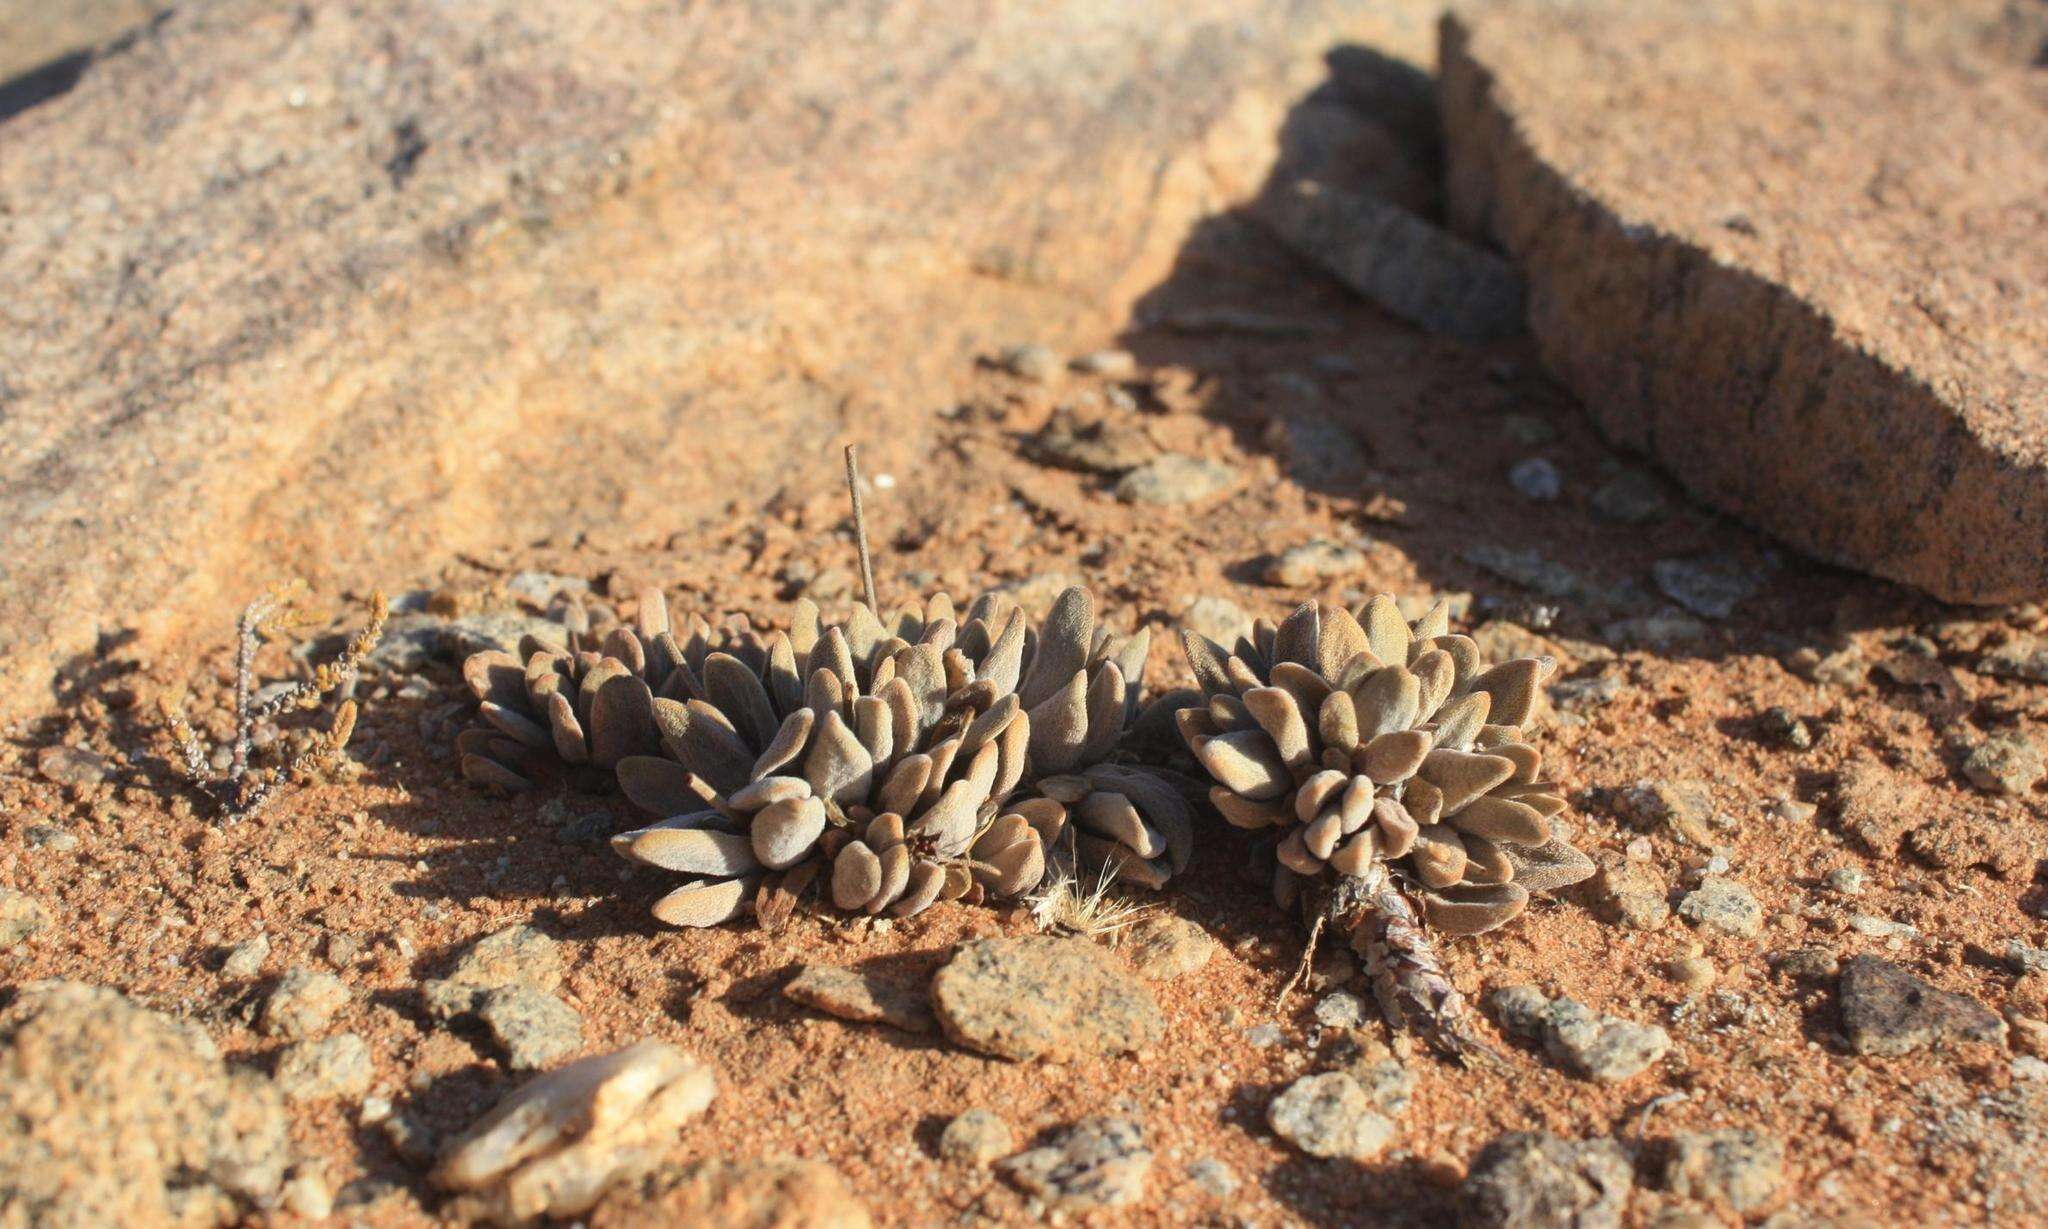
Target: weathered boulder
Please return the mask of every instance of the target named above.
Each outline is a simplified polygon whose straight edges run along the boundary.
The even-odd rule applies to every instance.
[[[866,437],[873,468],[910,472],[929,450],[920,431],[876,430],[881,408],[941,404],[966,360],[1025,338],[1060,344],[1123,319],[1136,295],[1165,275],[1192,222],[1253,194],[1272,163],[1285,108],[1323,75],[1319,52],[1349,37],[1405,48],[1422,42],[1426,3],[1076,0],[996,10],[970,23],[936,0],[862,0],[848,5],[591,5],[578,0],[346,0],[306,7],[223,0],[175,9],[86,67],[73,89],[0,121],[0,704],[6,716],[46,698],[53,671],[112,632],[137,630],[136,652],[171,653],[196,636],[217,639],[251,587],[296,572],[322,590],[393,583],[465,550],[550,536],[655,542],[763,498],[807,464],[828,475],[840,442]]]
[[[219,1225],[240,1223],[248,1209],[276,1200],[289,1158],[286,1112],[277,1087],[257,1073],[227,1069],[202,1029],[135,1005],[114,989],[54,980],[28,984],[0,1019],[0,1224],[38,1229],[91,1225]]]
[[[1914,585],[1949,601],[1997,602],[2048,595],[2048,248],[2038,238],[2048,226],[2048,106],[2036,58],[2048,36],[2048,10],[1987,0],[1910,0],[1877,6],[1850,0],[1767,0],[1727,7],[1668,0],[1511,0],[1462,10],[1442,24],[1441,89],[1450,211],[1457,224],[1497,239],[1528,279],[1528,319],[1547,366],[1579,395],[1609,438],[1655,457],[1697,496],[1816,556]]]

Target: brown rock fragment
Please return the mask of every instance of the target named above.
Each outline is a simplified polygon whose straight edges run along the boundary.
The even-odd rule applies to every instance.
[[[1450,215],[1505,247],[1530,283],[1530,323],[1548,368],[1576,393],[1610,439],[1655,457],[1697,497],[1817,556],[1918,586],[1948,601],[2005,602],[2048,593],[2048,339],[2034,323],[2048,317],[2048,251],[2038,242],[2048,185],[2048,111],[2035,82],[2038,38],[2013,37],[2009,7],[1984,0],[1890,6],[1839,2],[1750,6],[1739,21],[1685,0],[1513,0],[1461,8],[1444,22],[1440,74]]]
[[[964,943],[933,979],[932,998],[938,1020],[949,1039],[971,1049],[1013,1060],[1060,1059],[1132,1052],[1153,1045],[1164,1031],[1164,1019],[1150,992],[1110,953],[1090,940],[1029,936]]]
[[[1853,1051],[1863,1055],[1894,1056],[1929,1047],[1964,1041],[2001,1043],[2007,1031],[2003,1020],[1975,1000],[1939,989],[1887,960],[1865,955],[1846,961],[1839,977],[1838,994],[1843,1027]]]
[[[841,1018],[860,1022],[883,1023],[910,1032],[929,1033],[936,1027],[924,987],[850,969],[807,964],[784,989],[784,994],[792,1000]]]

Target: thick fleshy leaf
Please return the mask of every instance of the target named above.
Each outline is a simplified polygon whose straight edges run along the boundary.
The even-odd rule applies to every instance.
[[[1369,600],[1359,619],[1366,634],[1369,647],[1379,658],[1390,666],[1404,666],[1409,661],[1412,633],[1407,621],[1402,617],[1395,599],[1383,593]]]
[[[756,760],[750,769],[750,777],[760,777],[777,773],[795,763],[808,743],[815,720],[814,710],[799,708],[786,717],[766,750]]]
[[[1082,750],[1087,742],[1089,714],[1086,676],[1077,670],[1029,711],[1031,727],[1030,760],[1032,771],[1039,773],[1066,773],[1079,765]]]
[[[661,749],[659,733],[653,718],[653,695],[645,681],[636,675],[615,676],[600,687],[592,701],[587,741],[592,762],[602,767],[613,768],[625,757],[658,754]]]
[[[1302,829],[1296,826],[1277,846],[1275,853],[1281,864],[1298,873],[1308,877],[1319,874],[1323,866],[1322,860],[1315,857],[1306,846]]]
[[[659,756],[627,756],[618,761],[615,772],[623,792],[639,808],[657,816],[670,816],[702,807],[702,800],[688,785],[689,771],[674,760]]]
[[[1426,756],[1419,775],[1437,787],[1443,793],[1443,815],[1450,816],[1456,814],[1476,799],[1509,780],[1514,771],[1513,761],[1500,756],[1438,748]]]
[[[1245,798],[1227,787],[1219,785],[1211,787],[1209,794],[1211,803],[1231,826],[1257,831],[1267,827],[1290,825],[1296,822],[1291,807],[1282,794],[1270,800],[1254,801]]]
[[[882,878],[881,886],[864,906],[869,914],[878,914],[902,896],[909,886],[913,858],[910,849],[901,843],[880,850],[878,856],[881,864]]]
[[[476,699],[504,705],[521,705],[526,699],[525,670],[520,660],[511,654],[496,649],[471,654],[465,659],[462,672],[466,684]]]
[[[809,782],[800,777],[779,775],[756,778],[746,786],[730,795],[726,802],[733,811],[751,814],[777,803],[813,797]]]
[[[1314,672],[1320,665],[1320,637],[1321,611],[1318,603],[1312,601],[1300,605],[1282,621],[1275,631],[1272,647],[1268,655],[1269,665],[1275,668],[1281,663],[1294,662]]]
[[[840,910],[851,911],[862,909],[881,889],[883,872],[880,857],[862,841],[852,841],[840,850],[833,863],[831,890],[834,903]]]
[[[699,699],[683,703],[657,698],[653,703],[655,721],[669,754],[724,795],[743,787],[752,776],[756,757],[717,709]]]
[[[554,743],[549,730],[521,711],[492,702],[486,702],[479,706],[479,717],[504,735],[526,746],[542,750],[553,750]]]
[[[1406,780],[1421,768],[1433,746],[1432,734],[1422,730],[1404,729],[1381,734],[1362,747],[1353,759],[1356,768],[1377,784],[1389,784]]]
[[[1407,856],[1412,850],[1421,830],[1416,819],[1401,801],[1385,797],[1375,799],[1372,805],[1372,826],[1377,832],[1376,845],[1382,855],[1390,860]]]
[[[1325,769],[1314,773],[1298,787],[1293,796],[1293,808],[1297,821],[1305,824],[1313,821],[1326,810],[1336,807],[1343,792],[1351,782],[1350,775],[1341,771]]]
[[[1514,845],[1534,846],[1544,844],[1551,836],[1549,825],[1534,809],[1514,801],[1489,795],[1478,798],[1449,817],[1446,821],[1463,833]]]
[[[706,829],[656,826],[620,834],[612,839],[613,846],[622,855],[640,863],[686,874],[725,877],[734,877],[759,871],[760,864],[746,835]]]
[[[1468,855],[1464,884],[1482,886],[1508,882],[1515,877],[1515,867],[1506,854],[1505,847],[1487,838],[1466,833],[1462,837]]]
[[[1529,893],[1518,884],[1511,882],[1489,886],[1450,887],[1422,894],[1425,917],[1432,928],[1446,935],[1455,937],[1479,934],[1495,929],[1518,916],[1527,906]]]
[[[907,885],[901,897],[888,906],[888,912],[894,917],[909,917],[917,915],[935,903],[945,883],[944,867],[927,860],[915,862],[911,868]]]
[[[475,784],[496,788],[509,792],[523,792],[534,788],[534,783],[495,760],[476,754],[464,754],[460,760],[460,770],[464,778]]]
[[[1329,865],[1341,874],[1356,876],[1364,874],[1376,857],[1377,829],[1367,827],[1345,838],[1328,859]]]
[[[1262,731],[1254,730],[1223,735],[1203,740],[1191,749],[1215,781],[1249,801],[1258,802],[1278,799],[1292,790],[1293,778],[1270,738]]]
[[[1412,632],[1416,642],[1426,645],[1438,637],[1448,633],[1450,621],[1450,605],[1447,599],[1439,599],[1413,624]]]
[[[1360,741],[1368,743],[1385,733],[1407,729],[1414,724],[1419,707],[1421,681],[1402,665],[1384,667],[1366,676],[1351,693],[1355,704]]]
[[[1430,888],[1443,888],[1456,884],[1463,878],[1467,856],[1462,840],[1457,833],[1441,824],[1420,829],[1409,856],[1419,878]]]
[[[566,763],[581,764],[589,761],[589,747],[587,738],[572,703],[566,695],[556,692],[547,697],[547,714],[550,734],[556,754]]]
[[[1589,878],[1596,871],[1593,862],[1583,853],[1562,839],[1554,839],[1542,845],[1533,847],[1506,847],[1504,852],[1515,868],[1514,881],[1533,893],[1549,893]]]
[[[1340,840],[1344,836],[1341,813],[1334,808],[1325,812],[1299,830],[1304,847],[1318,861],[1326,861],[1335,851]]]
[[[725,653],[713,653],[706,658],[701,676],[707,701],[726,715],[751,752],[757,754],[769,746],[780,725],[767,689],[760,677],[737,658]]]
[[[1086,589],[1077,586],[1066,589],[1056,597],[1042,628],[1028,671],[1019,689],[1026,711],[1034,711],[1058,690],[1068,685],[1070,679],[1084,669],[1093,641],[1095,623],[1092,598]]]
[[[1086,796],[1073,811],[1073,819],[1090,832],[1118,842],[1139,856],[1148,859],[1159,857],[1168,852],[1163,835],[1146,824],[1137,809],[1125,795],[1115,792],[1099,791]]]
[[[1225,668],[1225,662],[1229,655],[1223,648],[1198,633],[1183,629],[1180,635],[1182,646],[1198,685],[1206,697],[1234,693],[1235,689]]]
[[[858,739],[837,711],[825,713],[819,724],[808,753],[803,760],[802,775],[811,785],[814,794],[845,806],[865,801],[873,781],[873,760],[865,745]]]
[[[1246,692],[1242,698],[1245,706],[1277,751],[1281,762],[1291,771],[1306,770],[1314,759],[1314,750],[1305,717],[1292,693],[1277,687],[1262,687]]]
[[[688,927],[704,927],[720,924],[747,913],[754,885],[750,879],[708,880],[685,885],[670,892],[655,903],[651,912],[657,919],[669,925]]]
[[[1368,651],[1370,646],[1364,630],[1352,613],[1340,605],[1333,604],[1321,610],[1318,673],[1330,680],[1337,679],[1348,662],[1361,652]]]
[[[1528,721],[1540,696],[1540,684],[1555,665],[1551,658],[1521,658],[1498,664],[1476,677],[1471,684],[1473,691],[1491,694],[1490,720],[1497,724],[1519,726]]]
[[[1455,682],[1456,667],[1449,654],[1440,649],[1431,648],[1419,654],[1409,668],[1419,681],[1420,686],[1416,718],[1418,722],[1431,720],[1449,697]]]
[[[1127,712],[1126,681],[1121,669],[1113,662],[1104,662],[1098,668],[1088,687],[1087,700],[1086,735],[1076,757],[1078,766],[1100,762],[1113,750],[1122,734]]]
[[[1333,690],[1323,702],[1318,715],[1318,736],[1325,751],[1333,750],[1347,756],[1358,746],[1360,733],[1355,705],[1349,693]]]

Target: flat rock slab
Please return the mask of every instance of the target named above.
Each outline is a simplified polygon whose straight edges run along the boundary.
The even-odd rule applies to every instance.
[[[1844,964],[1837,987],[1843,1028],[1853,1051],[1862,1055],[1895,1056],[1926,1048],[1965,1042],[2001,1044],[2008,1027],[1995,1013],[1971,998],[1939,989],[1897,965],[1876,957],[1860,955]]]
[[[1915,0],[1879,6],[1851,0],[1768,0],[1727,9],[1668,0],[1506,0],[1445,19],[1441,52],[1448,194],[1453,221],[1506,247],[1528,280],[1528,320],[1548,367],[1578,394],[1609,438],[1659,459],[1693,494],[1816,556],[1914,585],[1948,601],[2001,602],[2048,595],[2048,243],[2048,81],[2034,64],[2048,29],[2045,10],[1984,0]]]
[[[1113,955],[1089,940],[1030,936],[965,943],[934,977],[931,994],[939,1023],[950,1040],[973,1050],[1013,1060],[1054,1059],[1121,1054],[1154,1045],[1164,1030],[1164,1019],[1150,991]]]
[[[935,402],[972,357],[1028,338],[1059,345],[1123,319],[1136,295],[1165,276],[1193,222],[1253,195],[1273,164],[1285,108],[1324,75],[1318,56],[1335,42],[1416,23],[1420,2],[1276,6],[1250,0],[1005,7],[964,25],[947,3],[592,5],[579,0],[337,0],[301,11],[263,0],[223,0],[173,11],[89,63],[70,90],[0,120],[0,716],[47,704],[54,672],[111,639],[162,659],[225,636],[233,611],[274,578],[302,575],[323,593],[403,584],[466,550],[585,532],[614,541],[675,535],[767,498],[795,472],[832,474],[842,436],[867,442],[876,472],[909,472],[930,440],[882,427],[892,407]],[[692,485],[649,440],[671,441],[725,481]],[[61,31],[22,46],[75,46]]]

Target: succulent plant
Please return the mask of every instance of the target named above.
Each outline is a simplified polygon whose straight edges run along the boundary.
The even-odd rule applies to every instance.
[[[1140,698],[1150,641],[1149,628],[1123,639],[1097,625],[1091,595],[1077,586],[1061,593],[1051,608],[1020,695],[1032,722],[1028,789],[1050,817],[1047,826],[1066,835],[1076,863],[1149,887],[1160,887],[1187,867],[1194,845],[1194,810],[1167,777],[1114,758],[1141,717]]]
[[[826,624],[813,603],[800,603],[790,633],[772,633],[752,655],[709,652],[699,675],[702,695],[651,700],[652,718],[663,755],[623,754],[615,766],[628,797],[664,820],[614,839],[624,856],[693,877],[656,904],[656,916],[679,925],[716,924],[754,907],[772,925],[827,868],[826,895],[842,910],[911,916],[938,900],[1015,896],[1036,887],[1069,823],[1069,807],[1045,794],[1011,800],[1027,772],[1054,765],[1061,781],[1121,783],[1141,775],[1105,762],[1137,706],[1125,673],[1141,673],[1146,641],[1097,635],[1087,592],[1074,588],[1060,595],[1042,636],[1008,597],[985,594],[958,621],[948,597],[900,610],[886,626],[860,603],[843,624]],[[1103,805],[1076,798],[1076,839]],[[1192,826],[1183,821],[1176,838],[1185,849]],[[1150,798],[1143,782],[1127,787]]]
[[[514,792],[534,788],[532,777],[544,764],[591,765],[610,771],[626,756],[659,753],[659,733],[653,722],[654,698],[688,699],[702,692],[701,674],[713,652],[758,656],[766,649],[745,630],[714,631],[701,617],[692,616],[677,635],[663,594],[653,588],[640,594],[635,622],[622,623],[609,606],[570,599],[551,611],[559,635],[524,634],[516,654],[494,649],[475,653],[464,662],[464,679],[479,702],[479,723],[457,738],[461,772],[472,782]]]
[[[1187,746],[1214,781],[1209,799],[1229,823],[1274,834],[1274,890],[1281,903],[1367,927],[1363,937],[1383,972],[1406,959],[1411,1003],[1456,998],[1424,942],[1405,895],[1417,893],[1430,929],[1451,935],[1477,934],[1500,926],[1524,911],[1532,892],[1547,892],[1585,878],[1593,869],[1560,820],[1566,799],[1543,775],[1541,756],[1520,734],[1553,662],[1526,657],[1487,667],[1471,638],[1449,633],[1447,609],[1441,604],[1411,625],[1384,594],[1353,611],[1310,601],[1277,626],[1264,621],[1231,652],[1193,633],[1182,640],[1205,699],[1175,714]],[[1383,984],[1382,1003],[1402,997],[1396,979]]]

